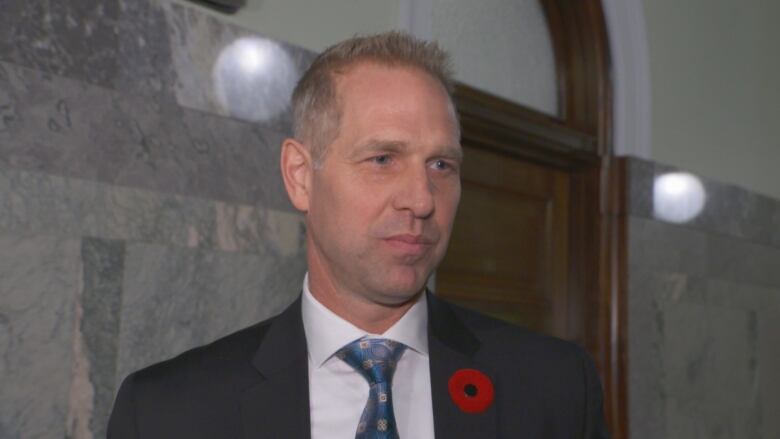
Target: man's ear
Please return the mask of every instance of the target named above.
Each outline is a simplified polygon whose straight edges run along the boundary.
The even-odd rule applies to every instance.
[[[308,148],[297,140],[290,138],[286,138],[282,144],[280,162],[282,177],[289,197],[295,208],[305,213],[309,208],[313,166],[312,158]]]

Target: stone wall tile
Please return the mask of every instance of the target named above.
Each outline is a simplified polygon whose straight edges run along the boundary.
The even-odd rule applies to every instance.
[[[780,393],[780,350],[778,346],[780,342],[780,305],[780,289],[774,291],[774,307],[758,311],[759,318],[758,325],[758,356],[754,358],[760,379],[757,383],[761,393],[761,403],[763,410],[760,414],[763,434],[764,438],[780,437]]]
[[[4,1],[0,39],[0,53],[2,57],[43,72],[69,76],[97,84],[109,85],[117,70],[116,52],[118,33],[115,24],[120,14],[118,1],[101,2],[94,0],[75,2],[31,2],[20,0]]]
[[[769,227],[770,231],[770,240],[769,244],[775,247],[780,248],[780,202],[774,206],[771,218]]]
[[[118,0],[121,13],[116,25],[119,36],[115,54],[119,68],[111,82],[111,87],[117,91],[125,94],[140,95],[158,102],[174,101],[174,87],[176,74],[173,67],[170,40],[170,33],[164,13],[165,0]],[[116,0],[100,0],[104,4]]]
[[[167,27],[160,4],[154,0],[82,0],[75,2],[32,2],[24,0],[5,0],[0,18],[0,59],[17,63],[44,73],[64,76],[97,85],[158,98],[168,95],[171,100],[173,75]]]
[[[41,172],[163,192],[262,206],[289,211],[293,210],[282,184],[278,163],[280,145],[286,134],[256,125],[182,108],[172,103],[161,103],[141,97],[126,96],[98,87],[61,77],[48,75],[6,63],[0,63],[0,108],[5,114],[0,125],[0,167]]]
[[[774,210],[780,206],[780,201],[731,185],[705,179],[705,189],[707,193],[706,205],[701,215],[694,219],[690,226],[711,232],[758,243],[771,244],[772,215]]]
[[[780,380],[780,351],[776,348],[780,310],[780,289],[715,278],[704,278],[680,273],[657,271],[637,266],[632,268],[629,278],[629,404],[632,438],[666,438],[709,437],[748,438],[773,437],[778,427],[774,414],[780,404],[780,393],[773,389]]]
[[[771,287],[780,289],[780,249],[764,245],[756,244],[738,239],[715,235],[710,235],[707,240],[708,268],[709,275],[716,278]]]
[[[203,344],[278,313],[300,294],[305,267],[303,253],[274,257],[267,255],[263,258],[250,254],[228,253],[142,244],[128,245],[125,263],[125,276],[123,289],[122,322],[117,378],[121,380],[129,373],[146,365],[169,358],[187,349]]]
[[[706,302],[701,302],[709,305],[733,309],[738,309],[769,313],[780,316],[780,289],[765,287],[747,283],[743,283],[715,278],[711,278],[706,280],[707,286]]]
[[[635,217],[629,217],[629,263],[631,267],[640,266],[646,269],[653,269],[661,271],[684,273],[703,276],[707,270],[707,235],[703,232],[654,220]]]
[[[303,221],[301,215],[259,207],[232,204],[113,186],[81,180],[13,170],[7,171],[0,169],[0,232],[28,235],[46,234],[78,238],[88,236],[106,239],[151,243],[245,253],[284,255],[298,254],[303,247]]]
[[[761,438],[760,412],[761,402],[758,386],[756,316],[756,312],[701,305],[678,304],[664,312],[664,346],[663,350],[665,390],[668,396],[666,410],[668,438],[706,437],[711,438]]]
[[[193,163],[187,183],[190,187],[179,192],[228,202],[257,205],[267,208],[292,212],[294,209],[290,202],[283,184],[279,162],[282,141],[290,134],[285,132],[268,129],[256,124],[250,124],[203,113],[198,111],[183,111],[182,122],[188,137],[184,143],[195,151],[183,151],[181,156],[194,156]]]
[[[83,311],[80,328],[80,333],[84,346],[84,353],[89,365],[89,381],[93,390],[93,409],[89,414],[89,430],[94,437],[101,438],[106,436],[106,423],[115,397],[115,380],[118,337],[119,333],[125,245],[123,241],[110,241],[94,238],[85,238],[82,242],[81,253],[83,269],[83,289],[81,297],[81,307]]]
[[[665,415],[666,395],[662,380],[663,374],[663,360],[662,353],[664,341],[663,337],[664,317],[663,311],[657,299],[666,288],[653,272],[636,268],[629,274],[629,289],[628,312],[631,317],[628,322],[628,354],[629,370],[628,385],[630,389],[628,405],[630,424],[630,434],[633,439],[652,439],[666,437],[666,419]]]
[[[78,240],[47,237],[21,237],[0,233],[0,367],[2,383],[0,394],[0,437],[11,439],[37,437],[65,437],[71,401],[79,391],[71,386],[74,369],[74,312],[81,284],[80,244]]]

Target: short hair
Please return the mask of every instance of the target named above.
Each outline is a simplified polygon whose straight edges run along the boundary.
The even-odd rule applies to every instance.
[[[370,62],[392,67],[405,67],[416,68],[430,75],[441,83],[451,101],[454,88],[454,81],[449,54],[440,47],[437,43],[418,39],[404,32],[393,31],[379,34],[354,37],[329,47],[316,58],[297,84],[292,95],[293,125],[293,134],[295,138],[307,144],[316,163],[320,163],[324,158],[327,147],[337,136],[341,117],[341,110],[338,100],[335,75],[345,73],[348,68],[363,62]]]

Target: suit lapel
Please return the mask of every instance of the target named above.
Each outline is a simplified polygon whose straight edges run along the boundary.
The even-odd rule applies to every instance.
[[[277,438],[293,438],[310,439],[310,431],[308,369],[306,343],[301,316],[301,302],[300,297],[271,323],[253,358],[252,364],[264,378],[261,383],[245,391],[242,400],[242,414],[245,439]]]
[[[429,345],[431,384],[435,434],[437,438],[451,438],[496,437],[497,419],[495,403],[491,405],[485,412],[477,414],[466,413],[459,409],[450,396],[448,388],[449,379],[459,369],[476,369],[487,375],[496,384],[495,374],[488,368],[476,362],[474,358],[480,347],[480,342],[453,312],[450,306],[436,298],[433,294],[428,293],[429,335]],[[496,392],[500,391],[496,386]]]

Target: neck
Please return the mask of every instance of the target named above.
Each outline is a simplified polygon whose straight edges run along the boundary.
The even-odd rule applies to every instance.
[[[336,285],[331,278],[315,271],[309,271],[309,289],[313,297],[333,313],[364,331],[374,334],[382,334],[399,321],[416,302],[424,291],[422,290],[403,303],[397,304],[384,304],[371,301],[358,294],[349,291]]]

